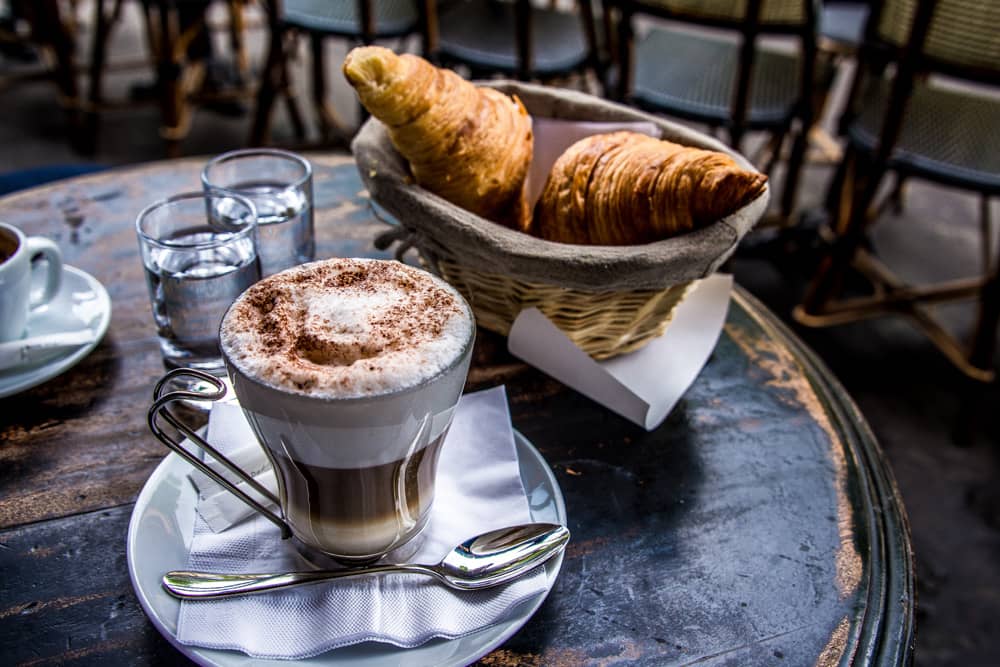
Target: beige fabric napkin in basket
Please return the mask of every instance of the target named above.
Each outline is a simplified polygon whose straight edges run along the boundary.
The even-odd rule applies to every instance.
[[[404,245],[416,246],[431,265],[440,257],[454,258],[470,266],[489,267],[492,272],[514,276],[524,281],[549,283],[580,290],[655,290],[706,277],[719,268],[766,210],[770,195],[769,187],[759,198],[724,219],[690,233],[641,246],[582,246],[544,241],[484,220],[414,184],[405,160],[393,147],[383,124],[374,118],[368,120],[350,145],[362,179],[374,200],[400,221]],[[594,122],[649,123],[658,128],[663,139],[729,153],[744,168],[755,169],[744,157],[707,135],[670,121],[576,91],[512,82],[497,82],[487,84],[519,97],[533,117]]]
[[[732,215],[694,231],[652,243],[628,246],[597,246],[556,243],[540,239],[483,219],[413,184],[406,161],[392,145],[385,127],[373,118],[366,123],[352,144],[360,174],[376,204],[394,216],[399,224],[376,239],[376,245],[382,249],[398,241],[397,257],[410,248],[417,249],[425,266],[455,286],[471,304],[479,326],[506,336],[522,311],[536,308],[592,359],[603,360],[638,350],[662,335],[677,308],[696,280],[712,275],[735,250],[741,238],[755,225],[768,206],[769,190]],[[518,96],[532,115],[535,131],[533,179],[546,175],[549,167],[541,163],[555,160],[572,139],[625,126],[683,144],[727,152],[744,168],[753,169],[749,162],[710,137],[674,123],[579,92],[508,82],[486,84]],[[529,182],[528,195],[537,193],[537,183]]]

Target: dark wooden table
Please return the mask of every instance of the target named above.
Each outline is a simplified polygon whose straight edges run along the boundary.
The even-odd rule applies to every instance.
[[[560,577],[540,611],[507,643],[481,660],[482,665],[729,664],[901,664],[911,659],[914,632],[913,565],[905,513],[882,453],[854,404],[816,358],[749,294],[737,288],[723,334],[704,371],[661,427],[647,432],[511,357],[501,337],[481,331],[467,389],[507,385],[514,424],[544,455],[563,488],[572,536]],[[54,380],[0,401],[0,664],[170,664],[185,661],[144,616],[129,581],[124,548],[128,522],[137,493],[166,450],[146,431],[145,416],[153,383],[163,373],[132,223],[144,204],[171,193],[198,187],[199,159],[150,164],[84,177],[0,199],[0,219],[57,240],[68,263],[91,273],[107,287],[113,302],[112,324],[103,342],[82,362]],[[379,229],[349,156],[312,156],[315,165],[318,255],[380,256],[370,241]]]

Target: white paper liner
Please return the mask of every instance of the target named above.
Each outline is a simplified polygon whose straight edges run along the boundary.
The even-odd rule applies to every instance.
[[[633,352],[597,362],[580,349],[539,311],[533,308],[522,311],[513,324],[508,337],[508,348],[511,353],[606,407],[648,430],[653,430],[663,421],[700,372],[716,344],[726,317],[733,280],[730,275],[716,274],[697,282],[677,307],[664,334]]]

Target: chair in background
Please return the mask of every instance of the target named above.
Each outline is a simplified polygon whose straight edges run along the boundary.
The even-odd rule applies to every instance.
[[[265,144],[270,140],[270,120],[275,101],[280,95],[288,102],[293,124],[300,139],[304,136],[304,126],[295,105],[287,68],[288,57],[294,52],[295,36],[302,34],[308,37],[311,55],[311,95],[322,141],[326,143],[345,143],[353,133],[339,117],[328,98],[324,46],[326,40],[331,38],[346,39],[351,45],[372,44],[378,41],[426,34],[427,4],[432,0],[267,0],[267,11],[276,29],[272,30],[266,67],[258,95],[256,112],[250,139],[251,146]]]
[[[50,79],[56,86],[61,104],[69,110],[74,110],[79,96],[79,87],[77,82],[74,61],[76,38],[72,25],[56,0],[37,0],[33,2],[14,2],[7,8],[9,25],[4,26],[3,42],[9,47],[18,48],[26,58],[47,61],[38,68],[33,68],[29,72],[0,76],[0,90],[20,81],[42,78]],[[34,47],[38,47],[48,55],[43,59],[38,58]]]
[[[817,47],[821,68],[831,72],[831,86],[819,88],[819,100],[816,105],[817,117],[810,135],[811,144],[821,152],[824,163],[838,163],[842,156],[841,145],[821,127],[819,122],[829,101],[833,77],[844,62],[855,58],[862,42],[865,24],[869,13],[869,1],[862,2],[851,0],[824,0],[819,17],[819,26]],[[842,135],[842,128],[838,128],[837,133]]]
[[[450,67],[466,66],[472,79],[499,74],[524,81],[537,80],[545,82],[575,74],[584,76],[593,71],[597,85],[602,85],[605,61],[599,45],[591,0],[577,0],[574,12],[533,5],[530,0],[453,0],[432,3],[435,13],[430,22],[429,54],[438,64]]]
[[[817,73],[816,35],[818,15],[817,4],[809,0],[605,0],[605,7],[617,13],[618,32],[617,47],[618,76],[614,90],[617,98],[645,109],[728,130],[728,143],[739,151],[747,131],[765,131],[772,134],[763,161],[763,171],[770,173],[788,136],[792,141],[780,206],[781,220],[789,221],[794,208],[798,181],[815,115],[817,87],[829,84],[826,73]],[[761,42],[766,38],[785,39],[793,44],[794,49],[769,48]],[[636,22],[644,18],[653,26],[636,40]]]
[[[243,35],[245,27],[244,11],[248,0],[225,0],[227,19],[224,28],[230,40],[233,75],[215,80],[208,68],[221,62],[210,62],[212,35],[219,27],[208,22],[207,10],[212,3],[208,0],[143,0],[142,4],[149,52],[156,71],[155,86],[161,113],[160,133],[165,142],[167,156],[174,157],[179,153],[181,143],[188,134],[193,110],[200,106],[231,107],[254,97],[257,86],[248,73],[247,56]],[[99,8],[104,0],[96,0]]]
[[[24,0],[9,4],[10,15],[2,37],[7,49],[16,48],[29,60],[35,60],[34,66],[0,76],[0,92],[17,83],[45,79],[51,80],[57,88],[59,105],[67,112],[69,144],[79,153],[92,153],[95,147],[96,131],[96,111],[103,100],[101,94],[101,82],[106,62],[106,42],[112,27],[121,14],[121,0],[116,0],[112,9],[108,11],[103,0],[94,0],[92,17],[93,33],[90,65],[85,69],[90,79],[89,83],[79,81],[82,68],[77,60],[80,41],[79,22],[75,4],[65,8],[58,0]]]
[[[828,326],[889,314],[908,315],[957,368],[974,380],[991,381],[994,377],[993,359],[1000,308],[1000,275],[997,252],[991,249],[989,199],[1000,192],[1000,30],[1000,2],[961,0],[888,0],[872,8],[844,123],[848,144],[833,184],[831,226],[826,235],[830,244],[794,317],[807,326]],[[980,276],[930,285],[908,285],[876,258],[866,241],[869,228],[879,218],[883,207],[876,196],[890,171],[900,178],[927,180],[977,193],[981,199],[982,265]],[[978,299],[978,321],[969,348],[942,326],[929,307],[951,301]],[[845,297],[844,280],[858,273],[873,286],[871,295]]]
[[[854,56],[862,43],[865,25],[869,14],[870,2],[849,0],[824,0],[819,18],[819,38],[818,45],[821,51],[830,53],[836,56]]]
[[[47,70],[43,75],[53,79],[58,87],[60,104],[67,110],[70,122],[69,135],[71,144],[77,152],[89,155],[97,150],[101,115],[105,112],[159,103],[161,111],[161,129],[168,155],[175,155],[187,131],[192,106],[248,96],[252,86],[247,76],[237,89],[215,91],[208,96],[200,85],[206,72],[203,58],[193,58],[188,47],[197,40],[210,41],[209,32],[215,29],[203,17],[210,0],[145,0],[133,4],[140,5],[149,52],[141,56],[121,58],[109,63],[109,48],[114,30],[122,21],[124,0],[93,0],[89,3],[65,2],[58,0],[24,0],[15,4],[31,28],[28,40],[46,52]],[[150,89],[149,93],[109,100],[105,95],[104,82],[109,71],[152,70],[155,78],[152,85],[135,88]],[[249,70],[243,40],[243,9],[248,0],[225,0],[228,16],[227,27],[234,58],[244,74]],[[0,89],[10,82],[0,80]]]

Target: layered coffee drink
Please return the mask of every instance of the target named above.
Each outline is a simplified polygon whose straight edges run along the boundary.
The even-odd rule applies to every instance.
[[[294,535],[305,544],[342,560],[371,560],[404,543],[418,533],[426,521],[434,493],[434,478],[441,447],[465,381],[475,330],[471,309],[453,287],[428,273],[398,262],[361,259],[335,259],[302,265],[264,279],[247,290],[231,306],[220,326],[221,346],[239,401],[276,471],[283,514]]]

